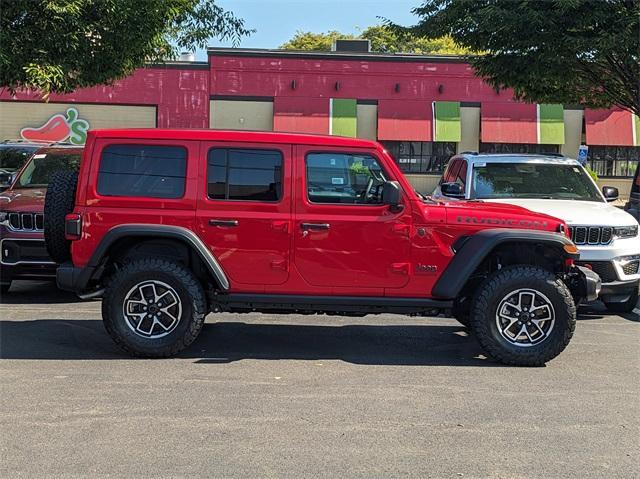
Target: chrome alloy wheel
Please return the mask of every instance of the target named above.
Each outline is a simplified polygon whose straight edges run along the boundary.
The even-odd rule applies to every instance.
[[[182,306],[180,298],[175,289],[163,282],[155,280],[147,280],[139,283],[132,287],[125,296],[123,303],[123,313],[127,326],[136,334],[147,339],[156,339],[167,335],[173,331],[179,323],[182,313]]]
[[[497,308],[496,317],[496,325],[503,338],[513,345],[520,347],[529,347],[534,346],[542,342],[549,336],[553,329],[555,321],[555,313],[552,302],[542,293],[533,289],[524,288],[511,292],[504,297]]]

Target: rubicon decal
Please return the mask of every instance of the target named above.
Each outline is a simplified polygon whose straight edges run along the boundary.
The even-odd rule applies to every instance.
[[[514,227],[520,227],[532,229],[547,229],[549,224],[545,221],[534,221],[523,219],[500,218],[461,216],[457,216],[457,223],[463,223],[485,225],[490,225]]]
[[[23,139],[34,141],[40,141],[61,142],[67,140],[73,144],[82,145],[85,143],[89,124],[86,120],[79,118],[79,114],[77,108],[67,108],[66,115],[60,114],[53,115],[41,127],[26,127],[21,130],[20,134]]]

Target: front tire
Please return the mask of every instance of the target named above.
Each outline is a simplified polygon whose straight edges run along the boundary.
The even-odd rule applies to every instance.
[[[477,291],[471,309],[471,324],[473,332],[486,353],[495,359],[505,364],[521,366],[541,366],[557,356],[566,348],[575,330],[576,318],[576,308],[570,292],[565,284],[552,273],[541,268],[530,266],[509,266],[498,271],[487,278]]]
[[[184,266],[170,261],[158,259],[141,259],[127,264],[112,277],[105,291],[102,306],[103,321],[107,331],[117,345],[126,352],[136,357],[161,358],[173,356],[189,346],[197,337],[202,329],[207,311],[205,294],[197,278]]]

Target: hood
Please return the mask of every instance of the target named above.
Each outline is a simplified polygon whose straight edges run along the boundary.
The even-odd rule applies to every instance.
[[[447,223],[460,225],[462,224],[492,228],[532,229],[556,232],[563,221],[550,215],[531,211],[520,206],[515,205],[463,200],[464,201],[447,202]]]
[[[46,192],[46,188],[23,188],[19,189],[10,189],[0,193],[0,211],[41,212],[42,212],[44,207],[44,203]]]
[[[513,199],[488,200],[486,201],[493,203],[516,205],[523,207],[535,212],[544,213],[564,220],[569,225],[625,226],[633,225],[637,223],[635,219],[629,214],[621,209],[604,202],[579,201],[546,199]]]

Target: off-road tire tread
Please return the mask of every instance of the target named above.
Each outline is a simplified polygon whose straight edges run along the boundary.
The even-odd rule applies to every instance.
[[[65,238],[65,216],[73,210],[78,178],[78,173],[74,171],[58,171],[52,175],[51,179],[46,191],[44,210],[44,235],[46,248],[50,257],[57,263],[62,263],[71,259],[70,248],[70,241]]]
[[[471,308],[471,328],[476,338],[486,353],[494,359],[507,365],[526,366],[541,366],[561,353],[568,345],[575,331],[577,309],[569,290],[563,281],[550,272],[541,268],[526,265],[505,267],[488,277],[478,290],[474,298]],[[485,318],[490,309],[491,298],[506,282],[520,280],[525,277],[533,281],[542,281],[553,285],[561,298],[564,305],[570,316],[568,327],[563,328],[561,337],[554,342],[548,343],[546,348],[542,352],[519,355],[511,354],[503,349],[496,346],[492,339],[491,333],[488,326],[490,321],[494,321],[493,317]],[[556,323],[554,327],[562,327],[556,317]]]
[[[166,358],[174,356],[192,344],[198,336],[203,328],[207,311],[207,305],[206,298],[199,281],[189,270],[180,264],[162,259],[147,258],[129,262],[121,269],[111,276],[106,287],[102,307],[103,324],[108,333],[119,348],[125,352],[135,357],[146,358]],[[164,348],[159,348],[152,352],[142,352],[129,346],[124,339],[112,325],[111,302],[107,299],[112,297],[114,291],[121,281],[125,281],[130,275],[150,270],[155,271],[159,270],[176,278],[187,291],[191,299],[193,313],[191,318],[182,318],[183,321],[189,321],[189,326],[184,335],[172,345]]]

